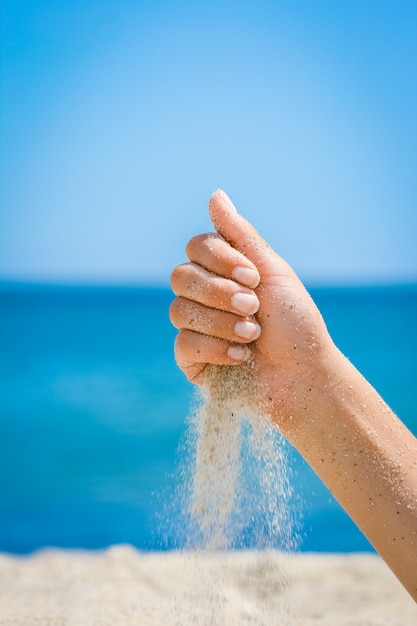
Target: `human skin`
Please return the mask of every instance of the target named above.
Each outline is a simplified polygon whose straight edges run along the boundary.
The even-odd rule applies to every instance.
[[[337,349],[314,302],[292,269],[261,237],[250,223],[241,216],[225,193],[219,190],[210,198],[209,211],[216,232],[195,236],[187,245],[188,263],[175,267],[170,282],[176,297],[170,308],[171,321],[179,330],[175,345],[175,356],[178,365],[192,383],[203,385],[205,364],[238,365],[249,358],[253,359],[259,399],[262,410],[304,457],[349,514],[412,596],[417,602],[417,440],[351,363]]]

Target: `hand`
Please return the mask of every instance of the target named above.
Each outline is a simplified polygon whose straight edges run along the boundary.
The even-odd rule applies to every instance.
[[[195,237],[188,243],[187,252],[190,262],[176,267],[172,273],[171,284],[176,296],[170,310],[171,321],[180,331],[175,344],[175,354],[178,365],[192,382],[204,385],[204,368],[207,363],[223,365],[238,365],[249,358],[253,358],[264,401],[269,402],[268,411],[274,419],[281,421],[299,411],[307,392],[322,370],[322,364],[335,348],[317,307],[290,266],[270,248],[250,223],[240,215],[224,192],[217,190],[210,199],[209,210],[216,233],[209,233]]]
[[[249,223],[237,213],[231,202],[223,192],[217,190],[210,200],[210,213],[216,232],[193,238],[186,247],[190,262],[177,267],[172,274],[172,286],[177,296],[171,307],[171,320],[179,330],[175,350],[177,362],[189,379],[203,385],[206,363],[238,366],[251,357],[253,364],[255,404],[274,421],[326,484],[416,600],[417,524],[417,441],[352,364],[337,350],[314,303],[292,269],[266,243]]]

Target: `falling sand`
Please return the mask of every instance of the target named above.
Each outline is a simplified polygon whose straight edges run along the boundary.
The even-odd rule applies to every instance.
[[[292,624],[288,602],[282,602],[282,590],[286,585],[285,565],[277,567],[276,554],[272,557],[271,550],[277,548],[283,552],[289,551],[297,542],[296,523],[290,482],[288,477],[287,444],[281,435],[259,409],[259,390],[255,388],[255,365],[251,361],[238,366],[206,366],[205,382],[190,420],[186,443],[189,454],[183,468],[182,493],[184,516],[187,522],[182,529],[184,536],[183,545],[190,554],[198,552],[202,558],[193,561],[195,569],[193,586],[181,601],[178,616],[179,624],[182,616],[194,611],[198,597],[199,610],[195,614],[193,623],[213,626],[227,623],[228,609],[224,580],[221,571],[210,572],[211,553],[232,549],[250,549],[260,551],[263,571],[270,571],[269,583],[264,584],[263,592],[268,600],[268,606],[276,602],[274,615],[281,618],[281,623]],[[245,623],[267,625],[261,607],[257,617],[250,615]],[[252,583],[249,579],[245,581],[249,588]]]
[[[259,394],[255,386],[254,365],[251,361],[238,366],[207,366],[205,374],[205,384],[201,392],[201,400],[193,415],[190,430],[195,432],[191,439],[194,443],[194,470],[190,487],[189,514],[195,524],[197,535],[192,536],[195,546],[209,550],[223,550],[229,548],[248,546],[255,548],[278,547],[285,550],[290,548],[293,541],[293,522],[289,504],[292,492],[288,476],[285,441],[266,417],[259,412]]]

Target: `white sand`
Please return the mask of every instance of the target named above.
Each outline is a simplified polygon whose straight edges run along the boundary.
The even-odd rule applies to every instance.
[[[110,626],[125,625],[148,626],[186,626],[197,624],[208,626],[277,625],[380,626],[415,626],[417,622],[417,606],[380,559],[371,554],[341,555],[299,554],[286,557],[277,552],[262,553],[250,552],[215,554],[141,553],[128,546],[118,546],[99,553],[47,550],[26,558],[0,555],[0,625],[17,626]]]

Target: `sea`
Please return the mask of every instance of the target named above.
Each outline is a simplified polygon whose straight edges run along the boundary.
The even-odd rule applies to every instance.
[[[175,549],[178,527],[184,524],[181,506],[176,504],[179,475],[188,421],[196,392],[174,363],[173,348],[176,331],[169,322],[168,309],[173,297],[168,288],[59,286],[0,283],[0,551],[24,555],[45,547],[99,549],[124,542],[146,551]],[[337,345],[376,388],[407,426],[417,435],[417,416],[415,394],[417,387],[417,285],[361,287],[310,288]],[[293,492],[300,512],[297,531],[300,551],[339,552],[369,551],[373,549],[309,466],[290,447],[288,455]]]

